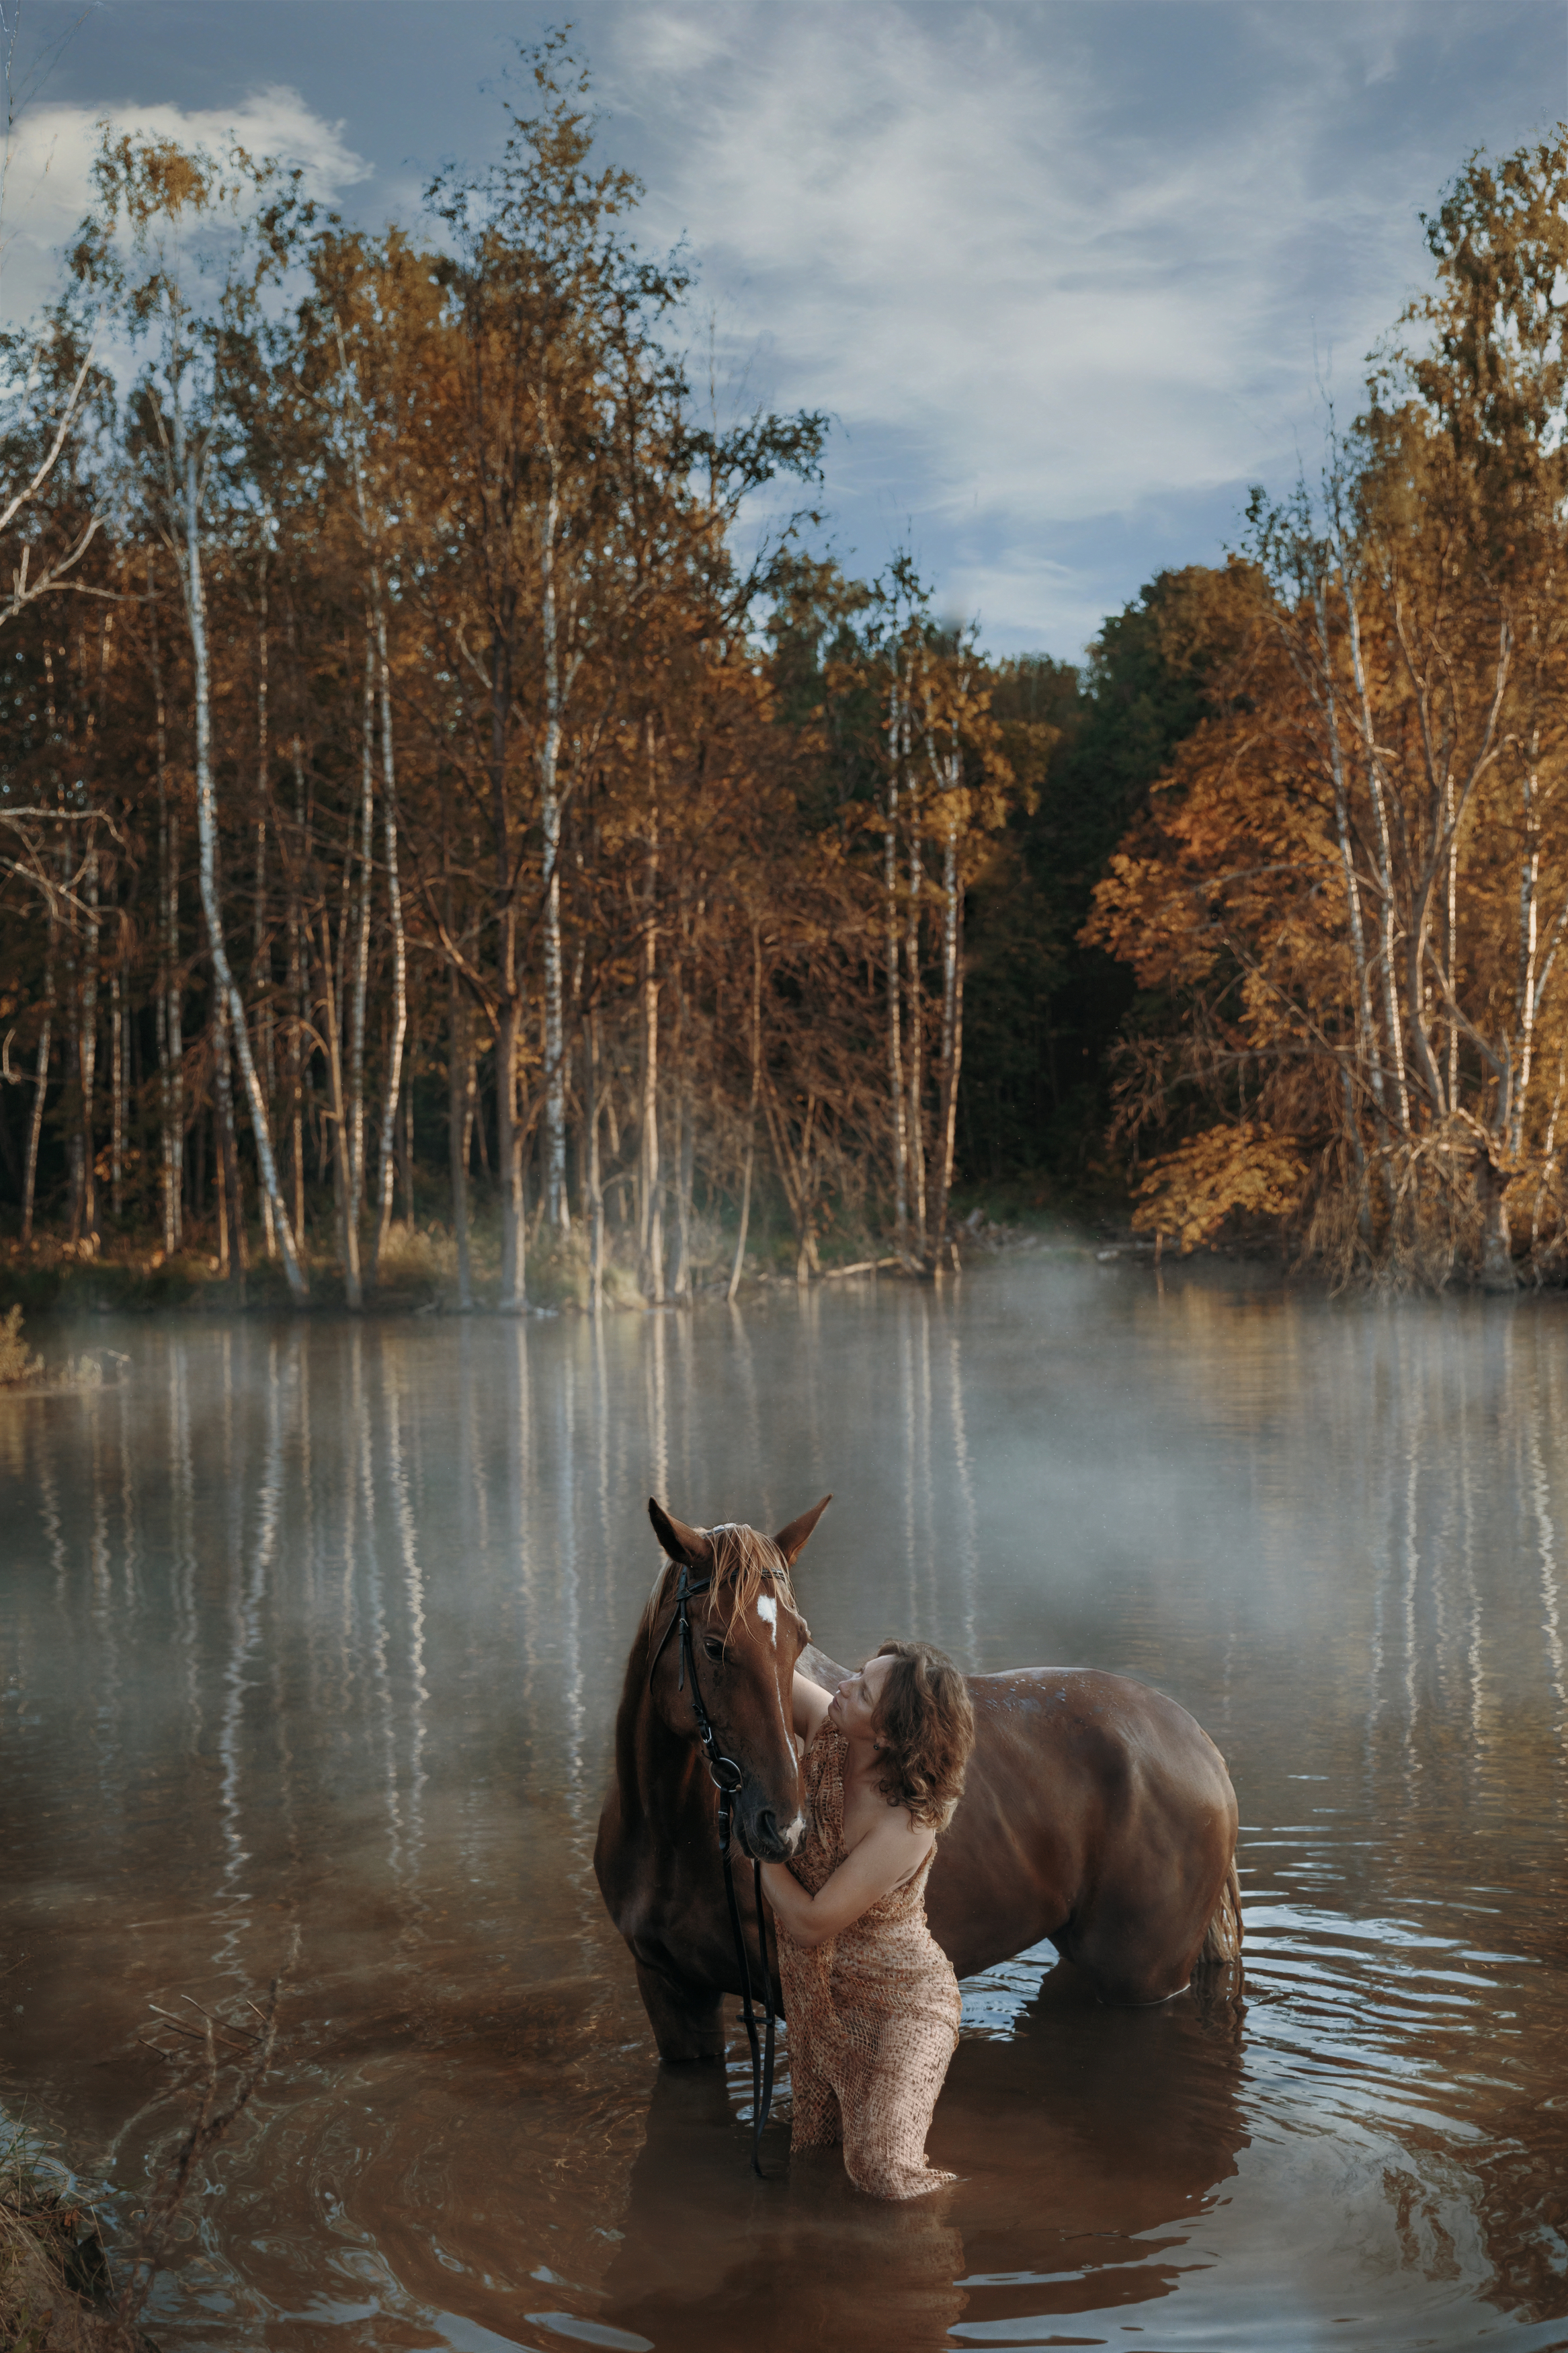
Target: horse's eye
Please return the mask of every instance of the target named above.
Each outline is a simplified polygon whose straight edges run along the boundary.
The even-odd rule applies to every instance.
[[[710,1636],[704,1638],[704,1645],[707,1656],[711,1662],[721,1662],[723,1656],[723,1644],[719,1639]]]

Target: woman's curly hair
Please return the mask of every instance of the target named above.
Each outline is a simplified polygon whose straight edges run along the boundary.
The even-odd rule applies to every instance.
[[[975,1740],[973,1711],[964,1679],[949,1656],[931,1644],[893,1640],[881,1644],[877,1654],[892,1660],[872,1724],[886,1762],[876,1784],[890,1804],[906,1807],[916,1822],[941,1830],[946,1826],[963,1794],[967,1763]]]

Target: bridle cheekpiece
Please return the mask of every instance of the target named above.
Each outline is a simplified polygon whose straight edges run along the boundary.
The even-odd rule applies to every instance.
[[[696,1665],[689,1610],[689,1602],[713,1589],[715,1572],[693,1581],[688,1562],[680,1561],[674,1611],[653,1651],[648,1669],[649,1686],[670,1634],[679,1629],[679,1690],[685,1690],[689,1674],[691,1702],[707,1770],[718,1794],[718,1835],[728,1911],[742,1988],[742,2014],[752,2058],[753,2098],[752,2170],[763,2179],[759,2151],[772,2101],[776,2017],[772,1996],[772,1974],[768,1964],[760,1859],[752,1855],[755,1905],[761,1957],[761,1978],[765,2021],[765,2052],[761,2048],[752,2005],[752,1966],[734,1888],[731,1852],[731,1801],[744,1785],[744,1772],[735,1761],[719,1753],[716,1732],[702,1698]],[[708,1531],[710,1537],[727,1532],[723,1525]],[[765,1567],[763,1574],[773,1577],[777,1572]]]

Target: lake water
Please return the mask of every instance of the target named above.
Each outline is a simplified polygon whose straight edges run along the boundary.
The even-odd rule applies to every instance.
[[[1186,1282],[1038,1253],[938,1288],[847,1283],[751,1308],[586,1320],[112,1325],[96,1335],[131,1358],[122,1382],[90,1396],[0,1399],[0,2101],[128,2210],[187,2115],[186,2092],[140,2038],[187,1995],[226,2016],[263,1992],[300,1926],[276,2067],[187,2210],[195,2230],[146,2319],[163,2348],[616,2348],[702,2353],[1080,2346],[1205,2348],[1568,2347],[1568,1311],[1560,1301],[1324,1303],[1218,1274]],[[930,2144],[958,2186],[893,2210],[848,2190],[837,2158],[787,2165],[787,2078],[760,2184],[746,2172],[748,2068],[661,2071],[590,1867],[621,1668],[658,1562],[643,1511],[651,1492],[689,1520],[782,1524],[830,1487],[837,1496],[796,1575],[817,1641],[855,1661],[891,1631],[935,1638],[970,1667],[1089,1662],[1152,1681],[1191,1708],[1226,1752],[1241,1801],[1246,2006],[1108,2012],[1052,1975],[1048,1946],[965,1987],[966,2024]]]

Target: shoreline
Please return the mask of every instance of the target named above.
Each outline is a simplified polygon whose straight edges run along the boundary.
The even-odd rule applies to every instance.
[[[397,1275],[350,1308],[337,1268],[312,1269],[312,1295],[301,1303],[289,1295],[279,1271],[262,1261],[236,1283],[195,1257],[173,1261],[76,1254],[24,1260],[16,1251],[0,1258],[0,1317],[19,1306],[28,1328],[77,1326],[112,1318],[174,1317],[291,1321],[331,1316],[377,1322],[406,1317],[556,1319],[563,1315],[593,1318],[592,1306],[546,1282],[519,1308],[501,1308],[492,1282],[476,1282],[470,1304],[461,1304],[453,1283],[435,1271],[412,1281]],[[1326,1291],[1321,1278],[1295,1271],[1279,1249],[1217,1245],[1161,1259],[1152,1240],[1139,1235],[990,1227],[984,1235],[960,1233],[957,1265],[927,1269],[907,1266],[889,1253],[823,1266],[806,1282],[769,1268],[748,1270],[731,1303],[739,1307],[871,1282],[935,1290],[1018,1259],[1108,1266],[1126,1263],[1182,1280],[1219,1266],[1264,1270],[1283,1288]],[[652,1300],[607,1287],[602,1313],[612,1316],[680,1314],[729,1302],[727,1275],[697,1282],[681,1297]],[[50,1382],[16,1383],[38,1394]]]
[[[109,2252],[92,2202],[73,2197],[44,2180],[19,2150],[12,2149],[0,2187],[0,2344],[37,2349],[36,2353],[159,2353],[154,2341],[118,2308]]]

